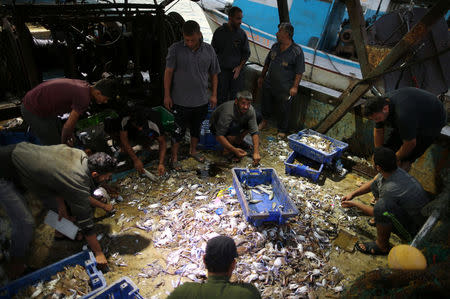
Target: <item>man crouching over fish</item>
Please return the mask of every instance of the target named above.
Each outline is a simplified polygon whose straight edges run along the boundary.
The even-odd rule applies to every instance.
[[[259,291],[252,284],[246,283],[231,283],[229,280],[236,266],[237,250],[235,243],[230,237],[224,236],[218,236],[209,240],[206,247],[206,251],[204,257],[204,262],[208,272],[208,279],[206,283],[198,283],[188,282],[178,287],[169,295],[168,299],[184,298],[185,299],[194,298],[198,299],[207,298],[223,299],[236,298],[242,299],[251,298],[261,298]]]
[[[18,187],[22,187],[34,194],[41,200],[47,208],[59,213],[59,217],[70,218],[66,204],[70,209],[71,215],[75,217],[76,223],[80,228],[90,248],[95,254],[97,263],[102,266],[107,264],[106,258],[96,237],[93,220],[91,205],[110,210],[110,205],[103,204],[90,196],[94,187],[94,180],[99,183],[109,180],[116,165],[116,160],[104,153],[96,153],[88,157],[84,151],[64,145],[40,146],[24,142],[14,145],[0,147],[0,162],[1,168],[0,177]],[[22,228],[21,235],[11,242],[22,242],[21,247],[26,248],[31,240],[33,224],[28,211],[23,203],[23,198],[17,188],[12,188],[8,196],[0,196],[0,200],[12,222],[13,230],[15,224]],[[27,226],[21,225],[22,219],[30,219]],[[20,239],[26,238],[26,242]],[[24,269],[24,263],[20,268]]]
[[[247,155],[245,148],[247,146],[243,139],[249,132],[252,137],[253,149],[253,164],[258,165],[261,159],[259,151],[259,140],[257,118],[256,112],[251,104],[252,100],[252,94],[248,91],[242,91],[237,93],[235,100],[226,102],[219,106],[212,114],[210,124],[212,133],[216,136],[216,140],[224,147],[224,154],[231,153],[235,158],[235,162]]]

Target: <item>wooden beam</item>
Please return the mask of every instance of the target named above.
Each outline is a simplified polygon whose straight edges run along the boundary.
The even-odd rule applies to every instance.
[[[392,66],[409,51],[412,45],[422,40],[436,22],[447,12],[450,7],[450,1],[446,0],[440,0],[436,5],[432,7],[412,29],[401,39],[389,53],[379,64],[374,70],[367,74],[367,77],[378,77]],[[363,83],[358,85],[352,90],[353,86],[349,86],[342,94],[339,99],[342,101],[322,122],[317,129],[318,132],[325,133],[349,111],[361,96],[365,94],[372,85],[372,83]]]
[[[368,57],[366,49],[367,38],[367,34],[365,26],[365,22],[361,5],[359,0],[347,0],[345,1],[347,8],[351,27],[352,31],[352,35],[354,42],[363,77],[364,79],[372,69],[371,65],[369,64]]]
[[[285,22],[290,22],[289,11],[288,7],[287,0],[277,0],[277,4],[279,16],[280,23]]]

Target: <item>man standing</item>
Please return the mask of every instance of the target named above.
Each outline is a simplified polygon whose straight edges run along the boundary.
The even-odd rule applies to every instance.
[[[385,146],[395,151],[399,166],[408,171],[415,160],[420,157],[439,135],[442,129],[446,124],[447,115],[442,102],[434,95],[424,90],[411,87],[407,87],[394,91],[383,97],[376,97],[369,99],[364,108],[364,115],[375,122],[374,135],[374,143],[375,147]],[[384,141],[385,123],[388,123],[393,129],[385,144]]]
[[[208,240],[204,257],[204,263],[208,272],[208,279],[206,283],[199,283],[187,282],[175,289],[168,297],[168,299],[174,299],[178,298],[189,299],[207,299],[211,298],[220,299],[229,299],[233,298],[246,299],[257,299],[262,297],[259,292],[253,284],[245,283],[231,283],[229,280],[236,266],[237,250],[235,243],[230,237],[224,236],[218,236]]]
[[[391,232],[395,230],[394,223],[389,215],[393,215],[394,217],[412,237],[417,233],[424,221],[424,219],[421,214],[421,210],[428,202],[427,194],[417,180],[402,169],[397,167],[397,163],[395,154],[391,149],[383,147],[375,148],[374,155],[374,163],[376,170],[380,173],[374,179],[364,184],[359,188],[342,198],[342,206],[346,208],[351,207],[355,207],[359,209],[364,213],[375,218],[375,223],[370,224],[376,226],[377,232],[377,238],[375,242],[357,243],[356,248],[363,253],[375,255],[380,254],[387,254],[389,251],[389,240]],[[365,194],[371,191],[377,201],[374,207],[373,207],[351,200],[357,196]]]
[[[253,149],[253,164],[258,165],[261,159],[259,151],[259,139],[257,122],[257,118],[255,110],[251,104],[252,100],[252,94],[248,91],[242,91],[237,93],[235,101],[228,101],[219,106],[212,114],[210,122],[211,132],[216,136],[216,140],[225,148],[224,153],[229,152],[234,154],[237,159],[239,159],[247,155],[247,152],[242,148],[246,145],[242,139],[249,133],[252,137]]]
[[[42,200],[47,208],[53,210],[58,213],[60,217],[70,219],[66,204],[68,205],[90,248],[95,254],[97,263],[106,266],[107,262],[96,236],[94,227],[91,203],[100,203],[91,197],[94,186],[93,180],[99,183],[109,180],[117,161],[104,153],[96,153],[88,157],[83,151],[66,145],[40,146],[24,142],[16,145],[0,147],[0,162],[1,166],[0,177],[28,190]],[[8,215],[15,218],[13,225],[22,219],[20,215],[24,217],[25,223],[18,225],[22,229],[26,227],[26,231],[21,231],[19,238],[25,237],[26,242],[17,240],[21,246],[22,252],[31,239],[33,223],[32,219],[23,204],[21,195],[14,189],[9,187],[7,196],[0,198],[3,204],[8,206]]]
[[[279,138],[284,138],[288,132],[290,108],[292,100],[298,93],[298,87],[305,69],[303,52],[300,46],[293,42],[294,27],[289,23],[285,22],[278,26],[279,29],[276,35],[278,41],[272,47],[266,58],[264,67],[258,80],[258,87],[263,89],[262,101],[261,105],[263,120],[259,127],[262,129],[267,125],[267,121],[274,110],[272,109],[273,105],[277,106],[278,117],[277,124]]]
[[[169,110],[173,110],[175,121],[181,128],[175,131],[174,136],[175,142],[172,146],[172,155],[171,159],[172,167],[176,170],[182,169],[178,160],[178,151],[181,140],[184,138],[186,128],[190,127],[190,156],[200,162],[204,162],[205,158],[201,154],[197,152],[197,145],[199,141],[201,123],[205,118],[208,111],[208,77],[211,76],[212,88],[212,93],[209,99],[209,103],[213,109],[217,103],[217,94],[218,74],[220,70],[217,57],[211,45],[203,42],[199,25],[196,21],[188,20],[183,26],[183,40],[175,43],[170,46],[166,60],[166,67],[164,77],[164,105]]]
[[[88,108],[91,101],[94,100],[98,104],[104,104],[116,96],[116,87],[115,82],[111,79],[102,79],[92,86],[86,82],[81,80],[63,78],[51,80],[42,83],[31,90],[24,97],[21,108],[23,118],[27,124],[31,126],[32,131],[44,145],[66,144],[73,146],[74,140],[74,132],[75,126],[79,118]],[[60,119],[57,116],[65,114],[70,113],[69,117],[62,128]]]
[[[120,118],[110,119],[105,122],[105,131],[110,134],[111,134],[114,139],[120,139],[121,151],[127,153],[132,160],[135,168],[141,175],[144,171],[144,165],[134,151],[130,142],[130,138],[133,142],[142,144],[149,148],[154,140],[157,140],[159,145],[159,153],[158,174],[162,176],[165,172],[164,160],[167,148],[166,141],[164,134],[164,130],[158,113],[149,108],[138,106],[133,108],[133,111],[126,112]]]
[[[228,23],[225,23],[214,32],[211,44],[213,47],[217,55],[221,71],[218,77],[218,104],[220,105],[226,101],[235,99],[237,91],[241,90],[243,76],[241,73],[242,69],[250,55],[250,50],[247,35],[240,27],[243,16],[242,10],[238,7],[232,7],[228,12]]]

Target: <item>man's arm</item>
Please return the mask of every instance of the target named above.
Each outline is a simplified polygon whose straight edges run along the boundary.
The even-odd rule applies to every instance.
[[[120,136],[120,140],[123,148],[133,161],[135,169],[140,173],[142,174],[144,171],[143,163],[142,162],[137,156],[131,146],[129,142],[128,136],[128,132],[125,130],[121,130],[119,134]]]
[[[234,147],[228,140],[225,136],[216,136],[216,140],[226,149],[231,152],[236,156],[240,158],[241,158],[247,155],[247,151],[246,153],[243,149]]]
[[[171,110],[173,103],[172,99],[171,98],[171,88],[173,76],[174,69],[172,68],[168,68],[166,67],[164,75],[164,107],[165,105],[166,109]]]
[[[68,144],[69,146],[73,146],[74,144],[74,132],[75,126],[79,118],[80,114],[76,110],[72,110],[70,113],[69,117],[62,128],[61,141],[62,144]]]
[[[351,207],[355,207],[362,211],[365,215],[372,216],[374,216],[374,208],[371,206],[369,206],[358,201],[346,201],[342,202],[342,207],[347,208]]]
[[[384,142],[384,131],[385,131],[384,127],[382,128],[376,128],[375,126],[374,131],[374,146],[376,147],[374,148],[383,146]]]
[[[397,160],[400,161],[401,161],[407,157],[412,151],[416,146],[416,138],[413,139],[408,141],[407,140],[403,140],[403,143],[399,150],[396,152]]]
[[[259,163],[261,159],[259,151],[259,136],[258,134],[254,134],[252,135],[253,149],[253,162],[255,165],[259,164]]]
[[[218,75],[217,73],[215,74],[211,74],[212,89],[212,93],[210,98],[210,102],[211,108],[215,108],[217,103],[217,93],[218,79]]]
[[[163,175],[165,172],[165,165],[164,167],[165,155],[167,150],[167,146],[165,137],[164,135],[158,137],[159,149],[159,156],[158,173],[159,175]]]
[[[264,79],[268,70],[269,66],[269,64],[265,64],[262,71],[261,72],[260,78],[259,76],[257,83],[258,83],[258,88],[261,88],[264,81]]]
[[[302,78],[302,74],[296,74],[293,85],[290,90],[290,92],[289,90],[290,96],[294,97],[298,92],[298,87],[300,82]]]
[[[93,252],[96,258],[97,265],[98,264],[103,266],[107,265],[107,260],[105,256],[102,251],[101,246],[97,239],[97,235],[94,233],[92,234],[84,236],[90,248]]]
[[[355,197],[365,194],[369,193],[371,190],[371,186],[377,177],[376,175],[373,179],[365,183],[359,187],[359,188],[352,192],[342,198],[342,201],[349,201]]]

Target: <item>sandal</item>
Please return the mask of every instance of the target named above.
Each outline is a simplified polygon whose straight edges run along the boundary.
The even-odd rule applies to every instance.
[[[373,206],[375,205],[378,200],[374,198],[370,201],[370,205]]]
[[[178,161],[170,161],[170,164],[171,168],[175,170],[176,171],[180,171],[182,170],[182,166],[180,162]]]
[[[374,218],[369,218],[368,221],[367,220],[369,226],[371,226],[376,227],[376,223]]]
[[[197,152],[196,154],[190,154],[190,157],[194,158],[197,161],[201,163],[204,163],[206,159],[205,158],[202,154]]]
[[[357,242],[355,245],[356,249],[365,254],[376,255],[386,255],[389,253],[389,249],[385,252],[380,249],[376,243],[377,242]],[[364,247],[363,249],[361,246],[362,244]]]

